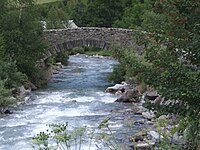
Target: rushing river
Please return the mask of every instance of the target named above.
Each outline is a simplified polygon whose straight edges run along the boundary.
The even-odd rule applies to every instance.
[[[122,141],[126,138],[140,128],[134,126],[128,127],[128,123],[141,117],[127,113],[127,110],[134,109],[132,105],[128,104],[114,103],[117,97],[117,96],[104,92],[106,88],[111,85],[107,81],[108,74],[112,71],[113,65],[117,63],[116,61],[106,58],[88,57],[81,55],[77,55],[75,56],[70,56],[69,65],[62,68],[60,72],[54,75],[48,86],[44,88],[32,93],[30,101],[24,105],[20,106],[18,110],[14,111],[14,114],[4,116],[0,118],[0,150],[27,150],[32,149],[31,140],[36,134],[47,129],[47,124],[68,122],[71,127],[78,127],[82,126],[93,127],[97,127],[102,120],[108,116],[112,117],[110,122],[112,130],[117,132],[116,137],[120,137]],[[87,150],[83,145],[83,149]]]

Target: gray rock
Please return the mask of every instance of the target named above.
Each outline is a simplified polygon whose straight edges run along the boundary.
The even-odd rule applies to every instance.
[[[155,144],[155,142],[146,140],[146,141],[141,142],[137,142],[135,146],[137,150],[152,150],[154,148]]]
[[[32,82],[28,81],[25,85],[26,88],[29,89],[33,90],[37,90],[37,88]]]
[[[148,112],[142,112],[142,116],[147,119],[151,119],[155,118],[155,114],[151,111],[146,111]]]
[[[159,119],[168,119],[169,117],[169,115],[161,115],[161,116],[157,118]]]
[[[138,125],[138,126],[146,124],[146,120],[144,119],[140,119],[142,120],[138,120],[134,122],[134,125]]]
[[[135,113],[136,114],[142,115],[142,113],[147,111],[147,109],[142,106],[137,106],[137,109]]]
[[[160,139],[164,137],[157,132],[155,131],[150,131],[148,132],[147,133],[147,134],[152,136],[152,138],[158,141]]]
[[[24,95],[29,95],[31,93],[31,89],[27,89],[27,90],[23,87],[25,86],[20,86],[22,87],[18,87],[17,90],[20,96],[21,94],[21,96]]]
[[[135,103],[139,103],[140,101],[140,92],[137,90],[132,89],[128,90],[124,93],[126,94],[124,94],[115,101],[116,102],[130,103],[134,102]]]
[[[121,83],[123,84],[117,84],[111,87],[109,87],[104,91],[106,92],[115,94],[116,92],[120,91],[121,93],[126,92],[124,91],[128,88],[128,84],[124,82]]]

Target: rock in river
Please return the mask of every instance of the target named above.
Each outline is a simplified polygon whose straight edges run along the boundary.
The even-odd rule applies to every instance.
[[[133,102],[136,103],[140,102],[140,92],[138,90],[132,89],[130,89],[126,91],[122,96],[118,98],[115,102],[118,102],[131,103]]]

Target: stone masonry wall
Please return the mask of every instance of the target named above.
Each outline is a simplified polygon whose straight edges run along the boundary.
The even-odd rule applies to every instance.
[[[46,30],[44,33],[44,37],[50,46],[47,50],[45,54],[45,59],[49,57],[53,54],[57,54],[58,52],[77,47],[86,47],[84,46],[90,47],[94,47],[106,49],[110,49],[112,45],[115,45],[115,47],[124,48],[129,48],[129,47],[138,49],[137,48],[137,46],[135,42],[132,30],[127,29],[115,28],[106,28],[86,27],[83,27],[79,28],[70,28],[64,29]]]

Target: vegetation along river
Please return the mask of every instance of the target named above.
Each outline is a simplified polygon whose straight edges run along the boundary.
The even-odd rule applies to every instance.
[[[76,55],[74,56],[70,56],[68,66],[63,67],[59,73],[54,75],[52,79],[45,88],[39,90],[32,93],[31,100],[24,105],[20,106],[13,114],[1,117],[0,120],[0,150],[25,150],[32,149],[31,138],[41,131],[45,131],[48,127],[47,124],[68,122],[71,128],[76,127],[86,126],[90,128],[97,127],[102,120],[107,117],[111,117],[110,126],[116,139],[117,139],[122,143],[126,143],[128,138],[140,128],[139,126],[129,126],[128,124],[133,120],[140,119],[140,116],[132,115],[135,113],[127,113],[127,110],[133,110],[134,106],[130,104],[114,103],[117,97],[117,96],[104,92],[107,87],[111,85],[107,80],[107,75],[111,72],[113,67],[117,62],[114,60],[106,58],[89,57],[82,55]],[[82,149],[88,150],[88,143],[83,144]],[[91,149],[97,149],[93,142]]]

